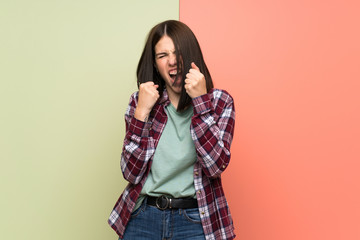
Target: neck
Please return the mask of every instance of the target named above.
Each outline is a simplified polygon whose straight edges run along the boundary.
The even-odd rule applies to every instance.
[[[169,90],[167,91],[169,99],[172,105],[177,109],[180,98],[180,94],[178,94],[170,90],[169,92]]]
[[[169,95],[169,99],[172,105],[177,109],[180,97],[174,96]]]

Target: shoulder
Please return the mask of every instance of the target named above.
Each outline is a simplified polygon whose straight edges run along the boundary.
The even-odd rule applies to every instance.
[[[137,92],[133,92],[130,97],[130,100],[137,100],[138,99],[139,91],[135,91]]]
[[[226,104],[232,104],[234,101],[232,96],[225,90],[214,88],[210,90],[209,94],[213,103],[217,103],[222,102]]]
[[[138,96],[139,94],[137,90],[136,92],[132,93],[130,97],[128,105],[126,110],[125,115],[133,115],[138,102]]]
[[[139,91],[135,91],[137,92],[133,92],[130,97],[129,104],[130,108],[132,105],[133,107],[137,105],[139,93]]]

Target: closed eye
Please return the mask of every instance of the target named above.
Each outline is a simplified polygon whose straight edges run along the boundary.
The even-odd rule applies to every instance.
[[[158,59],[159,59],[164,57],[168,54],[164,53],[159,53],[154,56]]]

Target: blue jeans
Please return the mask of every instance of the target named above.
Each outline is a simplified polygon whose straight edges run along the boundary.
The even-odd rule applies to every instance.
[[[188,209],[172,209],[160,210],[154,206],[146,205],[146,198],[140,207],[134,212],[133,212],[125,231],[123,240],[205,240],[205,238],[199,214],[198,208]]]

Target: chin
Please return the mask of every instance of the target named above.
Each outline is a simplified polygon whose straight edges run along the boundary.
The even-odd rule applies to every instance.
[[[175,93],[180,95],[182,90],[180,87],[172,87],[172,91]]]

